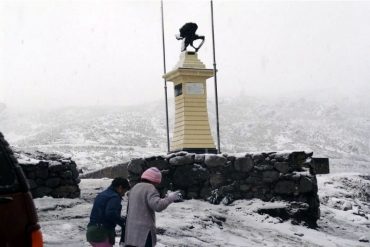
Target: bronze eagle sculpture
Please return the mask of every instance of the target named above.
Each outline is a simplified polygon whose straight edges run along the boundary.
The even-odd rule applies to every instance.
[[[182,48],[181,50],[182,52],[186,50],[189,45],[195,49],[195,52],[197,52],[203,44],[205,40],[205,36],[200,36],[196,34],[196,30],[198,29],[198,25],[195,23],[190,22],[185,24],[179,29],[180,32],[181,33],[176,35],[176,39],[179,40],[183,40]],[[194,41],[199,39],[203,40],[202,41],[198,47],[195,47],[193,44]]]

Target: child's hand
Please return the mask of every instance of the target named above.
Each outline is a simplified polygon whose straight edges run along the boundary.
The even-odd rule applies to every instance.
[[[168,194],[168,198],[169,198],[171,202],[181,202],[183,201],[183,197],[180,191],[176,191]]]

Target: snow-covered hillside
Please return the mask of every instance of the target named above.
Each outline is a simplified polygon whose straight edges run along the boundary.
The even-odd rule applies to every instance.
[[[235,201],[230,206],[218,205],[212,205],[204,201],[192,200],[170,205],[168,209],[157,215],[159,247],[170,246],[228,246],[233,247],[240,246],[319,246],[330,247],[369,246],[370,234],[370,178],[356,174],[339,174],[335,175],[322,175],[318,177],[322,216],[318,222],[319,228],[311,229],[301,225],[293,225],[290,221],[284,222],[280,219],[265,215],[261,215],[256,212],[258,208],[274,206],[282,202],[263,202],[257,199]],[[46,197],[35,200],[44,234],[45,246],[68,246],[72,247],[89,246],[85,239],[85,231],[93,200],[97,193],[109,185],[111,180],[107,179],[100,179],[96,180],[84,179],[81,183],[81,199],[55,199]]]
[[[309,95],[297,95],[289,98],[273,97],[258,98],[241,95],[235,98],[220,100],[220,127],[222,151],[231,153],[240,152],[263,151],[299,150],[313,151],[316,157],[330,157],[332,171],[347,171],[370,172],[370,107],[370,100],[364,95],[349,97],[344,95],[329,99],[323,92]],[[9,108],[0,113],[0,128],[9,142],[22,149],[37,149],[47,152],[60,152],[65,155],[72,156],[83,170],[93,170],[126,161],[133,157],[164,153],[166,149],[166,140],[164,106],[163,102],[154,102],[154,104],[125,107],[71,107],[54,110],[26,111],[16,111]],[[210,119],[214,131],[215,129],[214,103],[209,101]],[[170,116],[173,121],[173,107],[170,107]]]

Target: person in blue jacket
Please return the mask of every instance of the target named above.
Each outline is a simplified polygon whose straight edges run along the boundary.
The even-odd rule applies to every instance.
[[[90,220],[87,227],[87,234],[86,232],[87,241],[94,247],[110,247],[114,245],[115,241],[115,228],[117,224],[123,228],[125,227],[125,218],[121,216],[122,205],[121,204],[122,198],[125,194],[130,188],[130,186],[126,178],[118,177],[112,180],[112,184],[105,190],[97,195],[94,202],[90,217]]]

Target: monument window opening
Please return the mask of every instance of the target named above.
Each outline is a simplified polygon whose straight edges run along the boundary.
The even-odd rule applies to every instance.
[[[175,93],[175,97],[182,95],[182,83],[179,84],[174,87]]]

